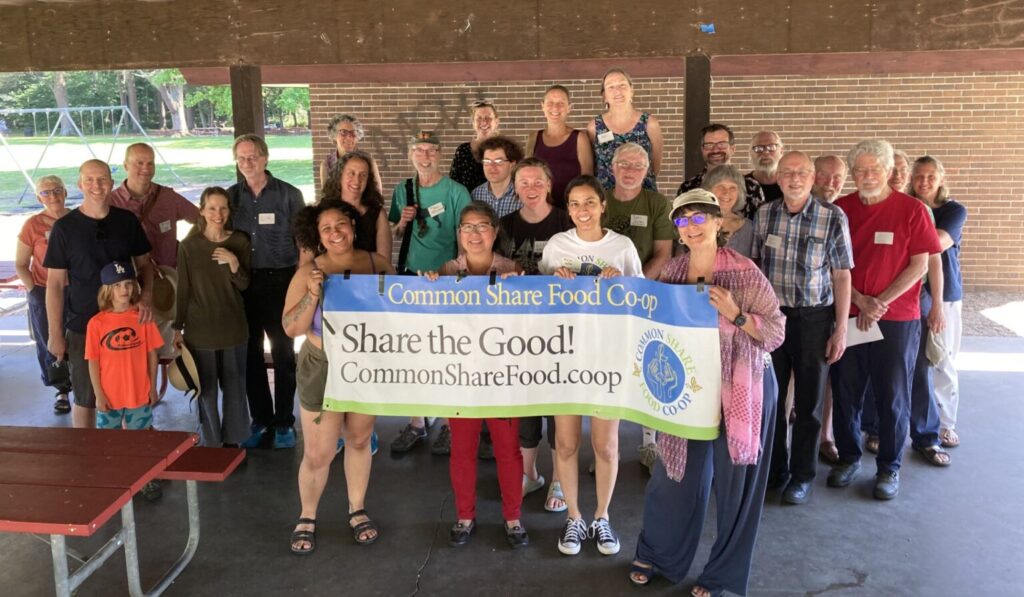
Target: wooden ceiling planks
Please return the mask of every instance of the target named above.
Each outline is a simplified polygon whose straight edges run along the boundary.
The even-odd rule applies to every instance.
[[[553,0],[513,3],[482,3],[472,0],[427,3],[420,0],[390,0],[386,2],[326,2],[307,0],[176,0],[139,2],[130,0],[32,1],[0,1],[0,71],[141,68],[181,66],[383,64],[589,59],[807,53],[1024,48],[1024,2],[981,0],[763,0],[753,3],[742,0],[632,0],[592,0],[585,4]]]

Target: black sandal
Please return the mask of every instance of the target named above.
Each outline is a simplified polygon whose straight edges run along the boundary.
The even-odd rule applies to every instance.
[[[299,518],[297,525],[302,524],[314,525],[314,530],[294,530],[291,535],[291,552],[297,555],[307,555],[311,553],[315,550],[316,543],[315,536],[315,528],[316,520],[309,518]],[[295,544],[302,541],[308,542],[309,546],[305,549],[297,547]]]
[[[66,395],[62,394],[57,394],[57,398],[54,404],[54,414],[68,414],[71,410],[71,406],[69,400]]]
[[[379,536],[379,531],[377,526],[368,515],[365,509],[360,509],[349,514],[349,524],[353,532],[353,537],[357,544],[364,545],[368,545],[374,543]],[[363,522],[358,523],[353,526],[352,519],[360,516],[367,517]],[[372,536],[362,539],[360,538],[371,531],[373,532]]]

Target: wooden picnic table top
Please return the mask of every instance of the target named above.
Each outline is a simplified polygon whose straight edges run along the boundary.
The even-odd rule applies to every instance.
[[[9,452],[44,453],[93,455],[157,455],[166,459],[165,467],[172,463],[196,443],[197,439],[195,434],[177,431],[136,431],[114,430],[0,426],[0,453]]]
[[[65,487],[2,483],[0,487],[0,529],[5,531],[80,536],[91,536],[132,498],[132,494],[128,489],[101,487]]]
[[[156,478],[170,465],[195,445],[196,435],[186,432],[17,427],[0,426],[0,531],[25,532],[87,536],[92,534],[122,507],[148,482]]]

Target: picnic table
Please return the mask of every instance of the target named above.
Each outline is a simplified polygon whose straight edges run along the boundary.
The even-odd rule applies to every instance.
[[[233,471],[245,456],[243,450],[195,447],[197,437],[192,433],[165,431],[138,431],[0,426],[0,531],[48,534],[50,539],[56,594],[61,597],[67,596],[119,549],[124,547],[129,589],[131,596],[160,595],[183,570],[195,554],[199,538],[199,510],[196,481],[221,481]],[[185,480],[189,521],[189,537],[183,554],[148,592],[144,592],[141,584],[132,497],[147,483],[157,478]],[[91,536],[120,510],[121,527],[110,540],[73,573],[69,573],[65,536]]]

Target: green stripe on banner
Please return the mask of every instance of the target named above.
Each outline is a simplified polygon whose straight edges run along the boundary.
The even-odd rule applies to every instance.
[[[595,407],[591,405],[571,403],[551,403],[514,406],[510,405],[489,407],[485,406],[464,407],[436,404],[417,404],[377,403],[342,400],[324,397],[323,410],[335,412],[353,412],[381,416],[414,416],[480,418],[516,418],[547,415],[569,415],[592,416],[608,419],[623,419],[670,434],[697,440],[713,440],[719,436],[719,427],[701,427],[673,424],[638,410],[622,407]]]

